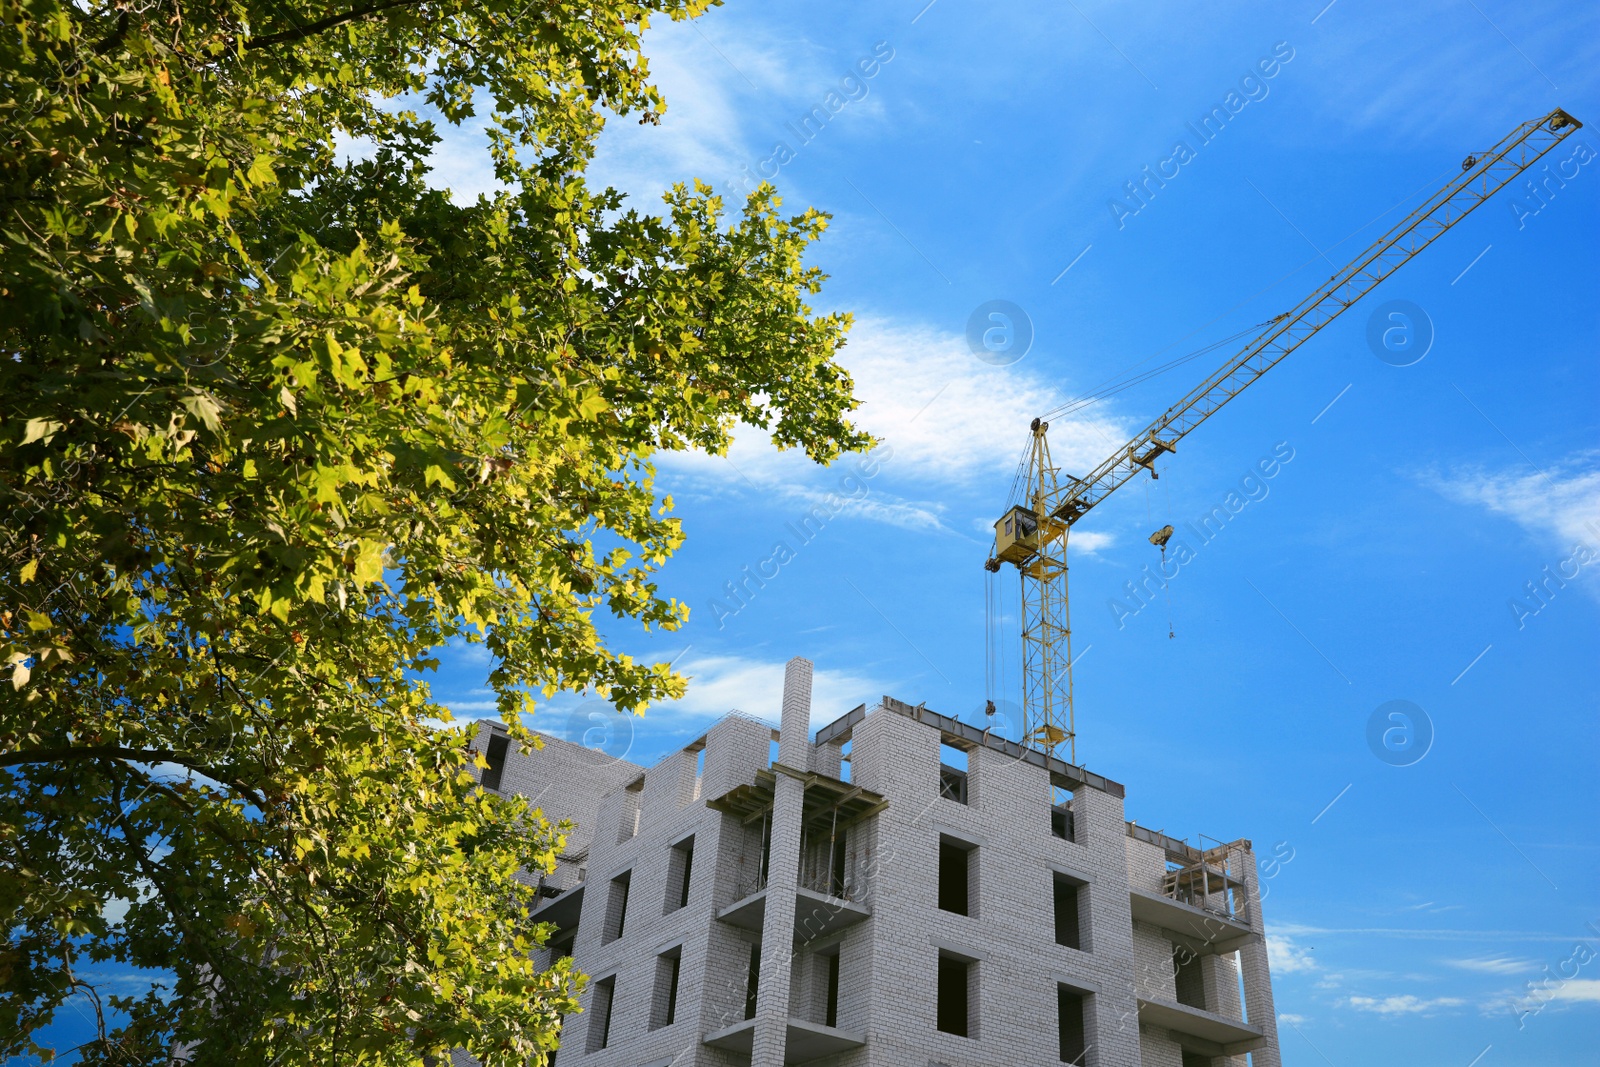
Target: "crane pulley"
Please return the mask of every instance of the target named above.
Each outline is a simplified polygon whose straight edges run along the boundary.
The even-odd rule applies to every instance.
[[[995,544],[985,567],[994,573],[1007,563],[1017,568],[1022,585],[1023,742],[1050,753],[1066,742],[1076,763],[1066,551],[1071,527],[1141,470],[1157,478],[1156,462],[1186,435],[1514,179],[1583,125],[1560,108],[1519,126],[1488,151],[1467,156],[1459,174],[1292,309],[1275,317],[1234,357],[1084,477],[1063,476],[1050,457],[1047,422],[1033,418],[1026,476],[1027,500],[1009,509],[995,524]]]

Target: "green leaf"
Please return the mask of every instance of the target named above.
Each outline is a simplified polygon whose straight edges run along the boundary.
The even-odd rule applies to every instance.
[[[426,467],[424,480],[426,485],[438,485],[451,490],[456,489],[456,484],[443,467],[437,464],[431,464]]]
[[[215,398],[205,393],[195,393],[181,399],[181,404],[210,431],[215,432],[220,428],[220,406]]]
[[[53,436],[64,428],[62,423],[52,420],[41,418],[31,418],[26,423],[24,437],[22,443],[27,444],[37,441],[49,442]]]
[[[562,834],[524,804],[477,791],[466,732],[447,730],[423,680],[445,647],[490,640],[492,686],[519,741],[533,698],[590,688],[630,711],[682,695],[686,679],[618,651],[617,623],[672,630],[687,612],[655,587],[685,535],[656,494],[649,457],[662,448],[725,451],[740,421],[823,462],[871,442],[851,424],[852,382],[835,360],[850,319],[806,306],[823,277],[803,262],[826,217],[785,213],[769,185],[730,205],[700,182],[673,187],[652,216],[589,184],[588,166],[608,117],[661,114],[640,38],[649,17],[698,15],[703,0],[607,0],[529,10],[524,0],[439,0],[316,28],[325,10],[254,0],[144,14],[107,0],[15,0],[0,38],[10,135],[4,170],[26,194],[0,198],[1,351],[28,355],[0,362],[0,480],[17,501],[0,526],[0,585],[13,593],[0,618],[15,699],[0,703],[0,734],[12,748],[118,747],[190,760],[194,776],[159,774],[137,760],[78,758],[0,767],[8,941],[0,1059],[32,1060],[91,985],[115,1010],[75,1057],[88,1064],[242,1063],[406,1065],[462,1047],[488,1067],[523,1067],[556,1046],[583,979],[567,966],[537,969],[526,922],[534,891],[516,872],[554,871]],[[459,203],[429,173],[442,122],[488,126],[487,158],[505,191]],[[420,93],[438,115],[430,123],[400,109]]]

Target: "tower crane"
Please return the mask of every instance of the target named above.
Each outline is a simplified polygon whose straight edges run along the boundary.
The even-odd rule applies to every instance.
[[[1072,763],[1077,759],[1071,671],[1072,663],[1067,581],[1067,542],[1072,527],[1113,492],[1144,470],[1157,477],[1155,463],[1185,436],[1506,185],[1517,178],[1583,124],[1560,108],[1520,125],[1487,152],[1466,157],[1459,174],[1292,309],[1271,319],[1237,354],[1085,476],[1064,475],[1050,456],[1047,421],[1032,419],[1023,502],[1009,508],[995,524],[994,548],[985,565],[991,573],[1010,563],[1020,574],[1023,629],[1023,743],[1051,754],[1067,743]]]

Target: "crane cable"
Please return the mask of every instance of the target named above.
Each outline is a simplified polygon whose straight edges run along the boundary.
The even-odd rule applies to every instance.
[[[1168,610],[1169,640],[1174,637],[1170,579],[1165,570],[1165,561],[1166,539],[1156,540],[1157,535],[1152,535],[1151,540],[1159,548],[1161,555],[1161,562],[1158,568]],[[1154,471],[1150,480],[1145,482],[1145,495],[1147,511],[1147,524],[1154,524],[1151,510],[1149,486],[1150,482],[1157,479]],[[1170,518],[1170,494],[1168,494],[1168,505],[1167,510]],[[1170,523],[1165,530],[1171,531]]]
[[[1175,632],[1173,622],[1173,613],[1170,578],[1165,571],[1165,542],[1161,545],[1162,559],[1161,565],[1163,584],[1166,590],[1169,627],[1169,639],[1175,639]],[[1168,518],[1171,519],[1170,484],[1164,485],[1165,508]],[[1163,464],[1164,469],[1170,468],[1170,464]]]
[[[1376,223],[1397,209],[1403,206],[1426,189],[1436,187],[1441,180],[1452,172],[1454,168],[1448,168],[1437,176],[1428,180],[1371,219],[1331,245],[1325,251],[1330,251],[1349,240]],[[1137,384],[1149,378],[1190,360],[1199,355],[1247,335],[1253,330],[1258,330],[1268,325],[1275,320],[1269,319],[1257,325],[1191,354],[1161,367],[1156,368],[1128,384]],[[1265,287],[1216,317],[1220,318],[1270,289],[1310,263],[1315,261],[1316,257],[1312,257],[1281,276]],[[1114,377],[1082,397],[1067,402],[1061,407],[1075,409],[1103,397],[1094,395],[1108,384],[1115,381]],[[1128,368],[1131,371],[1172,346],[1168,345]],[[1059,408],[1040,417],[1047,418],[1058,414],[1063,409]],[[1474,158],[1482,158],[1488,151],[1475,153]],[[1203,326],[1191,332],[1191,334],[1205,327]]]
[[[985,692],[986,708],[993,707],[995,658],[994,639],[994,573],[985,568],[984,572],[985,634]]]
[[[1186,364],[1200,357],[1259,331],[1273,321],[1267,320],[1136,375],[1129,376],[1132,371],[1154,358],[1161,350],[1132,365],[1119,375],[1113,376],[1087,392],[1069,399],[1044,413],[1041,418],[1047,420],[1072,414],[1100,401],[1109,398]],[[1006,499],[1008,507],[1021,502],[1026,486],[1032,439],[1021,450]]]
[[[1133,371],[1155,357],[1159,352],[1137,362],[1118,375],[1106,380],[1089,391],[1065,402],[1040,417],[1049,419],[1072,413],[1088,405],[1110,397],[1184,365],[1200,357],[1252,334],[1257,333],[1275,320],[1268,320],[1245,328],[1231,335],[1135,375]]]
[[[1439,181],[1453,172],[1454,168],[1448,168],[1437,176],[1423,183],[1374,217],[1328,247],[1324,252],[1329,251],[1343,244],[1397,209],[1403,206],[1423,191],[1437,186]],[[1138,384],[1202,354],[1246,335],[1275,321],[1270,319],[1222,340],[1161,367],[1155,368],[1134,380],[1130,381],[1128,385]],[[1113,378],[1080,397],[1067,402],[1059,408],[1047,413],[1040,417],[1047,418],[1058,415],[1064,410],[1075,410],[1129,386],[1126,385],[1101,395],[1095,395],[1116,379]],[[1268,285],[1223,313],[1225,315],[1272,288],[1308,264],[1315,261],[1315,256],[1284,274]],[[1129,372],[1172,346],[1168,345],[1128,368]],[[1487,151],[1474,153],[1474,158],[1480,159],[1489,152]],[[1013,495],[1016,489],[1013,485]]]

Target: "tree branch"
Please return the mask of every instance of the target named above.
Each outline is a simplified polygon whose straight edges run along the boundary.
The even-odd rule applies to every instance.
[[[251,38],[245,42],[245,50],[253,50],[302,40],[348,22],[364,18],[392,8],[418,5],[424,0],[383,0],[381,2],[326,17],[290,30]]]
[[[171,750],[136,749],[112,745],[96,746],[70,746],[47,749],[36,749],[0,754],[0,768],[31,763],[65,762],[86,759],[120,759],[143,763],[174,763],[206,776],[243,794],[260,808],[266,809],[266,801],[257,791],[234,780],[228,775]]]

